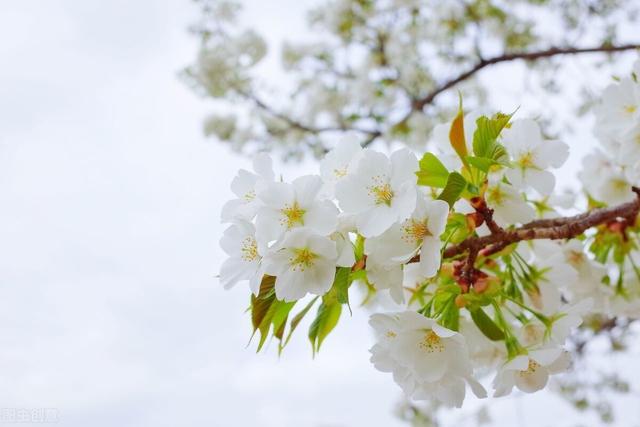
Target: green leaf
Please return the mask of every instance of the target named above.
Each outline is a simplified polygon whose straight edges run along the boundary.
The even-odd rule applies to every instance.
[[[251,299],[251,315],[254,332],[257,330],[265,317],[270,307],[275,299],[275,277],[265,275],[262,280],[258,295],[256,296],[252,294]]]
[[[319,297],[316,296],[297,314],[293,318],[290,323],[290,328],[284,343],[281,342],[279,346],[279,353],[281,353],[284,348],[289,342],[294,331],[302,320],[310,310],[315,303]]]
[[[429,186],[439,188],[445,187],[449,173],[447,169],[435,155],[427,152],[423,156],[419,163],[420,169],[416,174],[418,178],[418,185]]]
[[[493,320],[480,308],[470,308],[469,311],[473,320],[476,325],[485,336],[491,340],[496,341],[505,339],[505,334]]]
[[[455,203],[460,197],[464,191],[467,186],[467,182],[461,174],[457,172],[452,172],[449,176],[446,184],[444,188],[438,197],[438,199],[446,201],[449,205],[452,208]]]
[[[351,268],[349,267],[337,267],[333,286],[336,290],[337,301],[342,304],[346,304],[349,305],[349,301],[348,290],[350,286],[351,282],[350,278]]]
[[[295,302],[285,302],[276,299],[274,286],[275,284],[275,277],[265,275],[262,280],[258,295],[252,295],[251,300],[251,313],[253,329],[253,335],[257,330],[260,335],[257,351],[261,350],[271,331],[275,337],[282,341],[284,330],[289,313],[295,304]]]
[[[497,143],[497,139],[504,128],[509,122],[513,114],[506,115],[502,113],[498,113],[491,118],[484,116],[479,117],[476,121],[477,127],[473,137],[473,149],[475,156],[498,160],[507,154],[503,147]]]
[[[287,322],[288,316],[290,312],[294,306],[296,302],[294,301],[290,302],[276,301],[275,308],[271,321],[273,329],[273,334],[278,340],[282,341],[285,327]]]
[[[468,226],[467,220],[465,215],[461,213],[452,213],[449,217],[445,230],[442,236],[442,238],[445,242],[449,242],[455,244],[460,243],[468,237],[470,233]]]
[[[450,298],[448,303],[441,316],[441,322],[443,326],[454,331],[459,331],[459,307],[455,303],[455,296]]]
[[[356,238],[356,240],[354,248],[354,253],[356,260],[356,261],[360,261],[363,258],[364,254],[365,238],[359,234],[358,234]]]
[[[257,350],[258,353],[261,350],[269,335],[270,331],[273,331],[274,336],[276,336],[280,341],[284,332],[284,324],[286,321],[288,314],[296,302],[286,302],[274,299],[262,321],[258,327],[258,331],[260,332],[260,338]]]
[[[334,328],[337,324],[342,310],[342,306],[339,302],[326,304],[324,300],[319,307],[315,318],[310,327],[308,336],[311,342],[314,355],[318,352],[323,341]]]
[[[486,173],[488,173],[491,167],[500,163],[492,159],[486,157],[482,157],[468,156],[467,160],[470,165]]]

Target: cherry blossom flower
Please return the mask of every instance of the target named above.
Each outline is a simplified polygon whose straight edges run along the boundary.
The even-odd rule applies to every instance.
[[[321,235],[330,235],[337,226],[338,210],[330,200],[320,200],[319,196],[322,185],[321,177],[314,175],[306,175],[296,179],[291,183],[275,182],[269,183],[258,193],[258,197],[262,201],[263,205],[258,212],[256,219],[256,235],[259,241],[265,244],[281,238],[286,232],[299,227],[306,227]]]
[[[282,242],[275,247],[263,259],[264,270],[266,274],[276,276],[275,287],[276,297],[281,300],[288,301],[294,301],[302,298],[309,293],[317,295],[323,295],[331,288],[338,263],[338,253],[335,242],[327,237],[315,234],[310,229],[304,228],[299,228],[292,231],[285,236]]]
[[[359,142],[354,138],[346,138],[340,142],[330,151],[327,154],[320,163],[320,175],[326,184],[333,185],[342,179],[348,174],[353,172],[363,152]]]
[[[552,192],[555,185],[555,176],[546,169],[551,168],[557,168],[563,165],[569,154],[567,145],[561,142],[544,139],[536,121],[528,119],[520,119],[513,122],[510,128],[503,129],[502,140],[512,159],[511,163],[514,167],[506,170],[505,175],[514,186],[524,189],[530,187],[542,195],[548,195]]]
[[[494,218],[497,223],[501,225],[506,225],[518,223],[525,223],[531,221],[535,216],[535,211],[532,206],[526,202],[521,191],[519,191],[511,185],[496,176],[490,176],[489,184],[485,193],[485,198],[488,206],[494,210]]]
[[[340,206],[345,213],[355,215],[355,222],[360,233],[365,237],[371,237],[379,235],[388,229],[395,223],[404,220],[410,216],[416,205],[417,190],[416,185],[417,178],[415,174],[418,168],[418,163],[414,154],[409,149],[402,149],[393,153],[390,158],[381,153],[370,150],[365,150],[353,174],[348,175],[336,184],[336,196]]]
[[[620,82],[609,85],[604,91],[602,95],[602,103],[595,109],[597,121],[597,127],[606,132],[610,133],[614,138],[622,135],[640,119],[640,86],[630,78],[622,78]]]
[[[501,397],[510,394],[514,386],[526,393],[532,393],[540,390],[546,386],[550,375],[560,373],[566,371],[570,363],[569,355],[559,347],[531,351],[526,355],[519,355],[505,364],[498,372],[493,382],[493,386],[495,390],[494,397]]]
[[[473,377],[473,372],[469,358],[465,340],[462,335],[441,326],[433,320],[412,311],[406,311],[393,315],[373,315],[370,322],[376,333],[378,340],[371,350],[373,366],[384,372],[392,372],[394,379],[409,397],[420,400],[434,398],[449,406],[461,407],[465,395],[465,383],[470,385],[473,392],[479,397],[485,397],[486,393],[482,387]]]
[[[427,200],[422,196],[418,196],[416,208],[410,217],[401,223],[396,223],[379,236],[367,239],[364,252],[378,259],[384,259],[391,263],[404,264],[420,251],[420,271],[424,277],[433,277],[436,273],[440,266],[441,257],[440,253],[442,245],[440,235],[444,232],[449,211],[449,207],[447,203],[441,200]]]
[[[252,223],[242,220],[237,220],[237,222],[227,228],[220,242],[221,248],[230,256],[227,260],[223,262],[220,272],[220,279],[221,283],[225,289],[229,289],[240,281],[249,280],[251,291],[257,294],[263,274],[260,267],[263,253],[265,249],[259,247],[255,237],[255,228]]]
[[[223,222],[230,222],[237,218],[251,221],[254,217],[261,205],[261,201],[256,197],[257,193],[266,183],[274,180],[274,174],[272,168],[272,160],[266,153],[258,153],[253,160],[253,167],[254,173],[241,169],[231,183],[231,189],[237,198],[226,202],[222,209],[221,217]]]

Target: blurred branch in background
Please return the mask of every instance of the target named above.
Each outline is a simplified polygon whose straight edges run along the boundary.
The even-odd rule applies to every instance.
[[[202,11],[202,20],[190,30],[200,39],[200,53],[194,64],[185,70],[184,77],[204,97],[213,98],[224,113],[211,114],[205,125],[205,132],[241,151],[276,150],[286,158],[300,157],[306,153],[321,155],[345,134],[353,134],[364,146],[376,141],[387,143],[396,141],[413,146],[423,146],[434,125],[450,115],[457,106],[456,90],[463,91],[467,110],[482,107],[492,108],[487,86],[477,79],[479,72],[494,65],[524,60],[536,80],[527,90],[550,98],[567,96],[567,89],[555,81],[558,71],[564,67],[568,56],[594,55],[602,66],[616,53],[638,49],[640,40],[626,40],[624,30],[638,23],[638,2],[626,0],[600,0],[590,1],[532,0],[509,2],[493,0],[475,0],[448,2],[400,0],[330,0],[309,13],[309,26],[316,42],[287,41],[282,48],[282,64],[289,87],[262,80],[259,66],[267,54],[267,44],[256,31],[243,29],[239,22],[239,4],[223,0],[196,0]],[[549,120],[558,113],[546,102],[540,118]],[[571,107],[581,111],[588,98],[576,99]],[[561,128],[551,121],[553,131],[559,132]]]

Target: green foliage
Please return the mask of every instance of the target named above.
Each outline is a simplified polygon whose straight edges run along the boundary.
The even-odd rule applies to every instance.
[[[322,343],[329,333],[334,329],[338,322],[342,311],[342,305],[336,301],[327,300],[327,298],[324,298],[318,309],[316,316],[309,329],[308,337],[311,343],[314,355],[318,352]]]
[[[453,172],[449,174],[446,185],[440,194],[439,193],[438,199],[446,201],[449,205],[452,208],[455,203],[460,198],[467,187],[467,181],[459,172]]]
[[[448,221],[444,232],[442,236],[442,240],[455,244],[459,243],[468,238],[473,230],[470,228],[465,215],[461,213],[456,212],[449,215]]]
[[[306,315],[319,298],[320,297],[314,297],[303,309],[303,310],[296,314],[291,321],[288,335],[284,343],[279,346],[279,354],[288,343],[294,331],[298,325],[301,321]]]
[[[423,156],[419,163],[419,170],[416,174],[418,178],[418,185],[427,186],[438,188],[444,188],[448,182],[449,172],[447,169],[442,163],[434,154],[427,152]]]
[[[500,161],[506,156],[506,152],[503,146],[497,142],[501,132],[508,124],[514,114],[508,114],[498,113],[491,118],[484,116],[479,117],[476,121],[477,126],[473,136],[473,151],[476,158],[473,161],[477,167],[487,173],[489,168]]]
[[[477,307],[475,308],[470,308],[469,310],[471,317],[475,324],[486,337],[493,341],[503,340],[505,337],[504,333],[496,323],[486,314],[482,308]]]
[[[282,343],[285,327],[289,313],[295,304],[295,302],[286,302],[276,299],[274,286],[275,284],[275,277],[265,275],[262,280],[258,296],[252,295],[251,300],[251,315],[254,335],[257,330],[260,336],[257,352],[261,350],[268,337],[270,332]]]

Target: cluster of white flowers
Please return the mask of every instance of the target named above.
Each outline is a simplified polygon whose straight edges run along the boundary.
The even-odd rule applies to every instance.
[[[632,184],[640,182],[640,60],[635,63],[631,76],[622,78],[617,82],[610,85],[604,91],[601,104],[595,109],[596,118],[595,133],[601,145],[600,149],[585,157],[582,170],[579,176],[586,190],[593,199],[608,204],[615,204],[630,200],[634,196],[630,189]]]
[[[567,208],[572,198],[554,194],[555,178],[551,170],[560,167],[569,155],[566,143],[545,139],[536,121],[499,114],[492,117],[460,111],[452,122],[435,128],[431,144],[436,154],[426,153],[421,160],[408,148],[386,153],[362,147],[356,139],[344,139],[322,159],[318,174],[301,176],[288,183],[275,177],[270,156],[261,153],[254,157],[253,171],[240,170],[230,186],[236,197],[223,206],[222,222],[229,223],[220,244],[229,257],[221,267],[220,278],[225,289],[246,280],[259,307],[252,319],[264,339],[272,323],[281,341],[286,320],[295,302],[310,294],[323,299],[310,330],[314,351],[338,321],[342,304],[348,303],[348,288],[354,282],[362,282],[369,291],[392,299],[396,312],[372,314],[370,322],[378,341],[371,349],[371,361],[378,370],[390,373],[410,399],[434,399],[448,406],[462,406],[468,385],[479,399],[488,396],[482,382],[491,375],[495,397],[506,396],[515,388],[530,394],[545,387],[551,375],[567,371],[571,362],[565,343],[584,316],[594,313],[640,318],[638,225],[629,218],[616,218],[580,238],[562,242],[547,240],[523,241],[466,259],[444,254],[447,246],[554,215],[556,208]],[[597,134],[606,150],[587,157],[582,177],[592,205],[613,204],[629,200],[640,169],[640,60],[632,76],[606,89],[601,106],[597,110]],[[318,298],[314,299],[292,322],[290,333]],[[614,177],[624,184],[611,185]]]

